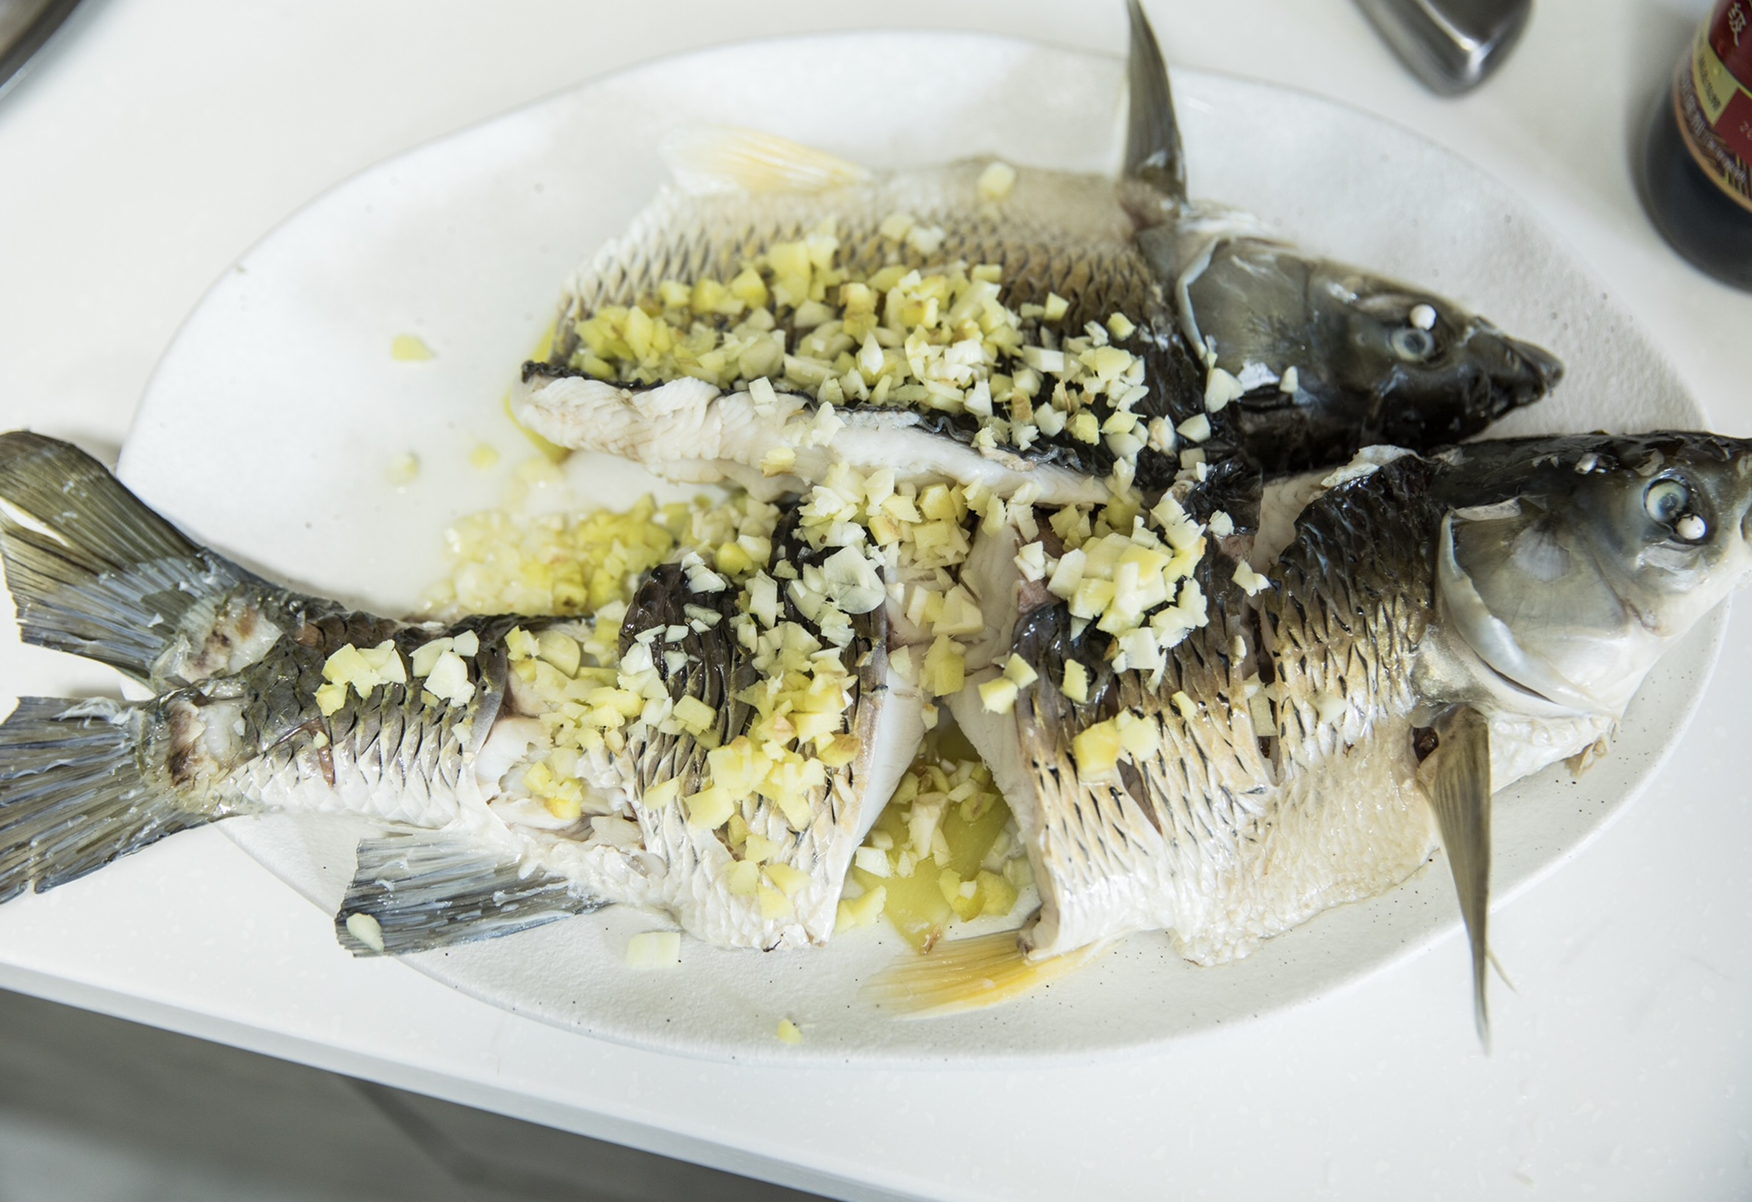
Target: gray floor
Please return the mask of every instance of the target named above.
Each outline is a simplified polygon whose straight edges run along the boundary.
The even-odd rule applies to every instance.
[[[812,1196],[603,1143],[0,990],[0,1202],[510,1202],[640,1202],[675,1199],[733,1202],[809,1202]]]

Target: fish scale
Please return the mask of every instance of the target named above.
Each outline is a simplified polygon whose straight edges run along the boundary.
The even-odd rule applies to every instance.
[[[1011,307],[1042,302],[1054,291],[1073,306],[1064,325],[1072,331],[1121,311],[1136,319],[1161,315],[1162,291],[1134,240],[1136,223],[1106,178],[1020,167],[1012,194],[983,210],[975,204],[978,177],[993,160],[985,158],[925,169],[825,193],[757,193],[729,198],[667,190],[622,236],[607,243],[579,274],[563,301],[551,364],[564,363],[579,346],[574,324],[607,305],[629,306],[653,295],[665,280],[731,279],[752,258],[774,244],[800,240],[821,227],[828,213],[839,245],[835,264],[860,277],[907,259],[904,244],[879,233],[888,217],[904,211],[920,225],[944,230],[943,246],[923,262],[989,264],[1003,267],[1002,299]],[[1161,207],[1161,199],[1139,193],[1135,205]]]

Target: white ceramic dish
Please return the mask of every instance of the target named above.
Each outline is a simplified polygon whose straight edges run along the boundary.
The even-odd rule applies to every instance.
[[[498,398],[551,313],[563,277],[647,201],[664,177],[653,147],[670,126],[709,121],[771,130],[877,166],[902,166],[992,150],[1016,162],[1106,172],[1117,162],[1124,91],[1119,60],[979,35],[869,34],[748,43],[672,59],[599,81],[412,151],[353,178],[299,212],[247,254],[193,312],[153,377],[125,448],[120,473],[140,494],[199,537],[271,577],[388,613],[407,612],[442,569],[442,528],[458,515],[495,503],[524,445],[502,416]],[[641,974],[623,966],[625,939],[659,922],[626,909],[585,916],[501,940],[406,958],[409,965],[474,996],[550,1023],[642,1046],[736,1060],[878,1064],[1041,1061],[1137,1046],[1309,1000],[1453,934],[1459,922],[1446,867],[1438,861],[1388,896],[1325,914],[1236,965],[1201,970],[1176,959],[1162,936],[1135,936],[1068,979],[1005,1008],[941,1020],[899,1022],[858,1002],[857,984],[899,952],[898,940],[865,933],[817,951],[765,955],[686,945],[681,969]],[[1514,197],[1475,169],[1403,130],[1332,103],[1262,84],[1180,70],[1174,79],[1194,195],[1253,209],[1306,247],[1435,287],[1563,356],[1570,370],[1557,395],[1499,427],[1505,433],[1699,426],[1702,417],[1670,370],[1593,280]],[[1668,657],[1633,704],[1614,752],[1579,781],[1553,770],[1498,797],[1494,888],[1499,901],[1572,853],[1637,792],[1685,723],[1711,667],[1724,624],[1718,613]],[[332,913],[351,873],[355,825],[276,818],[233,820],[221,829],[322,909]],[[658,484],[630,465],[578,455],[567,467],[579,494],[617,505]],[[392,361],[390,340],[415,332],[438,356],[416,364]],[[421,474],[404,490],[390,486],[385,467],[404,450],[420,456]],[[500,470],[474,471],[466,458],[483,441],[505,452]],[[802,1046],[780,1045],[774,1028],[787,1017],[806,1032]]]

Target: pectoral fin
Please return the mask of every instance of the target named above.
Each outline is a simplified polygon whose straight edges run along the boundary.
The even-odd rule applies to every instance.
[[[1488,1044],[1488,1014],[1486,1000],[1486,973],[1490,958],[1487,941],[1490,859],[1491,758],[1488,720],[1470,706],[1460,706],[1448,712],[1434,724],[1439,744],[1424,763],[1419,774],[1435,814],[1442,842],[1453,874],[1471,950],[1476,1016],[1480,1037]]]
[[[561,878],[542,871],[528,872],[513,858],[475,844],[463,837],[422,833],[370,838],[359,843],[357,872],[335,921],[338,940],[357,956],[407,953],[510,934],[575,914],[592,912],[606,904],[603,899],[583,894]]]

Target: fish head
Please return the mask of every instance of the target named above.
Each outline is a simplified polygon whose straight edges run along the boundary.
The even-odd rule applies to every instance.
[[[1602,435],[1475,444],[1446,453],[1454,472],[1443,488],[1453,505],[1442,520],[1435,566],[1440,617],[1497,676],[1564,708],[1617,717],[1654,663],[1752,570],[1752,442],[1704,434],[1662,433],[1627,437]]]
[[[1470,437],[1511,410],[1539,401],[1562,379],[1562,362],[1539,347],[1503,334],[1496,326],[1453,301],[1374,274],[1321,262],[1310,275],[1306,304],[1326,371],[1303,377],[1353,398],[1370,398],[1382,440],[1396,445],[1429,446]]]
[[[1353,267],[1309,256],[1292,247],[1255,237],[1218,237],[1195,257],[1178,282],[1183,332],[1190,345],[1214,351],[1217,365],[1235,376],[1243,391],[1235,406],[1254,460],[1266,471],[1294,471],[1340,463],[1364,445],[1384,443],[1421,451],[1477,435],[1505,413],[1539,400],[1560,381],[1563,365],[1547,351],[1514,338],[1447,298]]]

